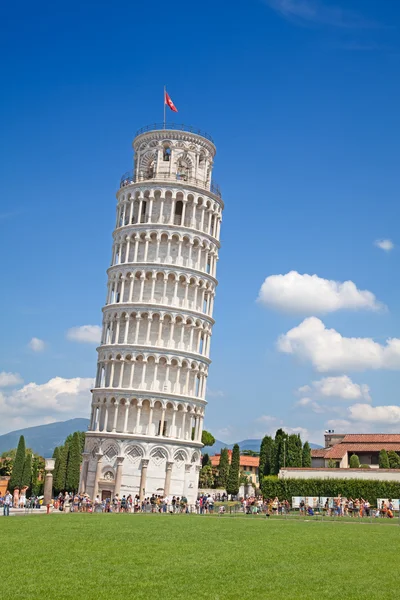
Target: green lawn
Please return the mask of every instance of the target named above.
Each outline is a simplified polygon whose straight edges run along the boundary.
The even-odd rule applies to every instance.
[[[398,598],[399,580],[397,562],[400,549],[400,528],[398,524],[331,522],[218,516],[172,515],[88,514],[0,517],[0,537],[2,544],[1,596],[11,600],[22,599],[142,600],[190,600],[289,599],[381,600]]]

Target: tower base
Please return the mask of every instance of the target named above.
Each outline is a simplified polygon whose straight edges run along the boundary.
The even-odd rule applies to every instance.
[[[201,444],[190,441],[184,442],[164,438],[132,435],[122,439],[120,435],[92,433],[86,433],[86,442],[81,477],[80,491],[87,494],[93,499],[98,495],[103,498],[118,496],[138,496],[142,499],[155,495],[165,497],[185,497],[190,505],[197,500],[199,472],[201,467]]]

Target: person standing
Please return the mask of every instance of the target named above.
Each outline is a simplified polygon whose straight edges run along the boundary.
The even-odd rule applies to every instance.
[[[13,500],[13,498],[9,491],[7,490],[4,500],[4,507],[3,512],[4,516],[9,516],[10,505],[11,506],[12,506]]]

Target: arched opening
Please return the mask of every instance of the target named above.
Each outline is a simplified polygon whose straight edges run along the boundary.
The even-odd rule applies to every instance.
[[[181,225],[183,209],[183,204],[182,200],[178,200],[175,205],[175,211],[174,220],[174,224]]]
[[[181,157],[178,161],[177,166],[177,170],[176,177],[177,175],[177,180],[182,180],[186,181],[189,179],[190,173],[190,165],[188,160]]]
[[[171,151],[170,147],[166,146],[163,151],[163,161],[168,162],[170,161],[171,155]]]
[[[142,202],[142,206],[141,213],[139,221],[140,223],[144,223],[145,221],[147,205],[147,203],[145,200]]]

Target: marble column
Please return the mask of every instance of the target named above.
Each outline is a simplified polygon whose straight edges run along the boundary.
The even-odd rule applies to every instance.
[[[89,452],[83,452],[83,457],[81,474],[80,481],[79,489],[79,493],[82,494],[86,492],[86,488],[87,478],[88,469],[90,454]]]
[[[45,506],[49,504],[52,498],[53,482],[53,471],[55,467],[55,459],[45,459],[45,470],[46,476],[45,474],[44,493],[43,503]]]
[[[122,472],[123,462],[125,457],[123,456],[118,456],[116,460],[117,460],[117,467],[116,474],[114,491],[114,495],[119,495],[120,493],[121,484]]]
[[[94,500],[98,494],[99,492],[99,481],[101,472],[103,452],[99,450],[96,454],[97,463],[96,468],[94,485],[93,490],[92,500]]]
[[[171,481],[172,469],[174,462],[167,461],[166,466],[166,472],[164,488],[164,497],[166,497],[169,495],[170,485]]]
[[[140,500],[143,500],[145,496],[145,492],[147,475],[147,470],[149,462],[149,460],[147,459],[142,459],[142,465],[141,474],[140,485],[139,494]]]

